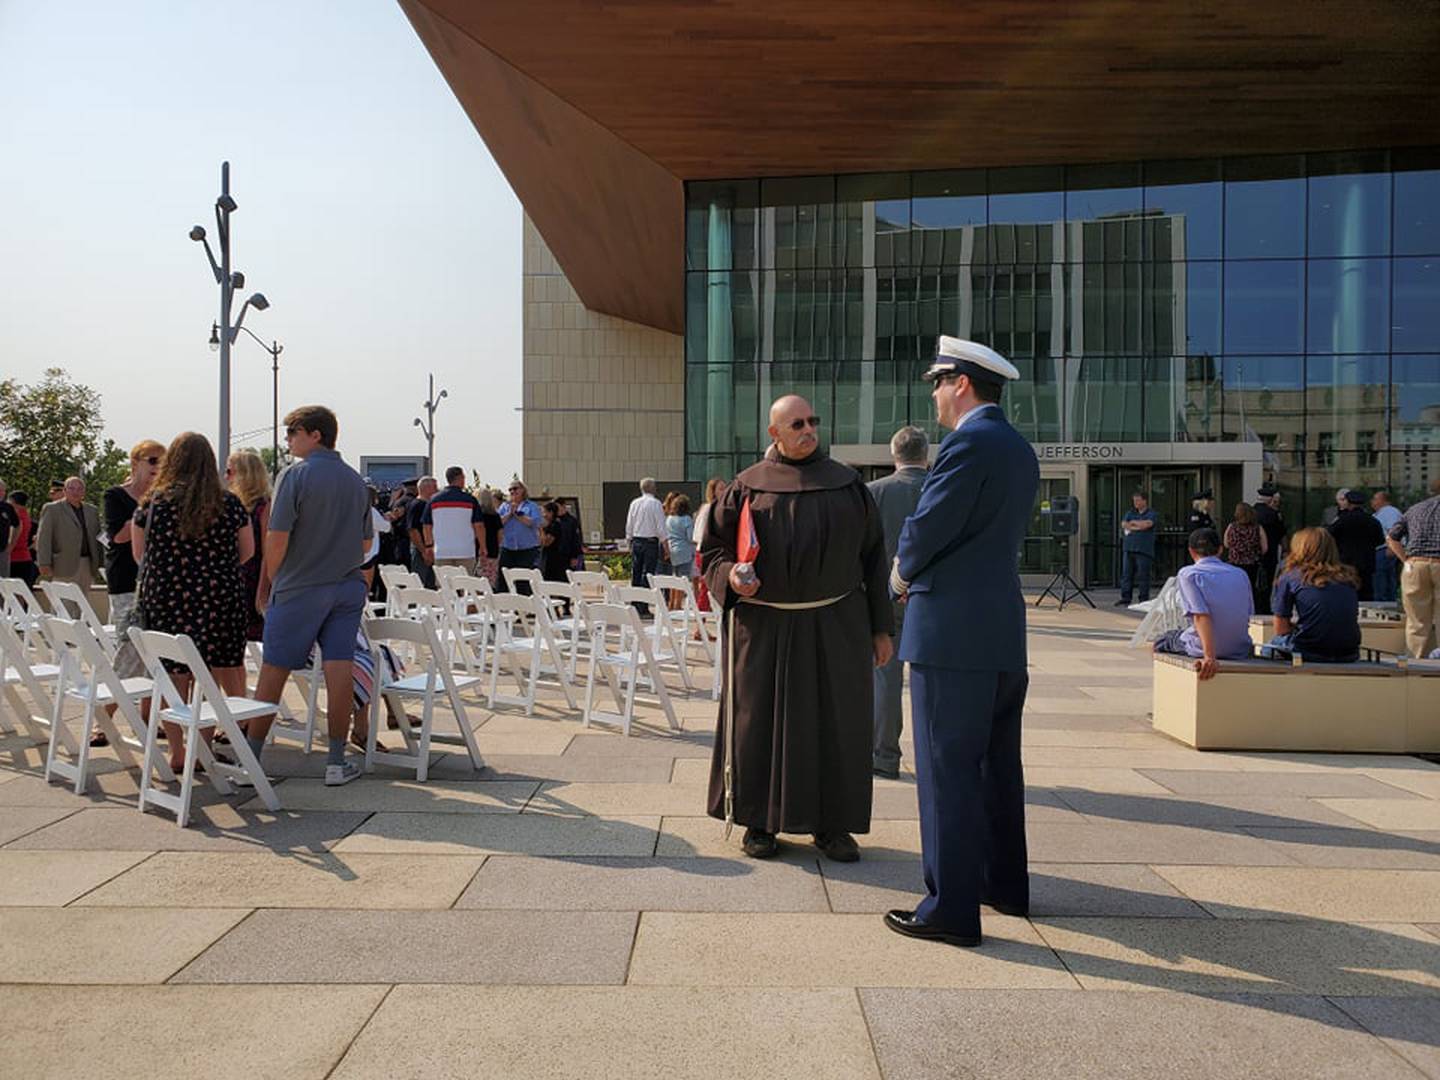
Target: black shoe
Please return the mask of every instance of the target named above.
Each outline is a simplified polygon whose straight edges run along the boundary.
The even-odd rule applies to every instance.
[[[899,769],[889,770],[876,766],[872,768],[873,775],[880,778],[892,780],[898,780],[900,776]]]
[[[981,901],[996,912],[1004,915],[1025,918],[1030,914],[1028,904],[1021,905],[1000,903],[992,901]]]
[[[775,835],[755,828],[747,828],[744,834],[742,842],[742,849],[748,857],[759,859],[765,859],[773,857],[778,853],[778,846]]]
[[[814,834],[814,844],[830,861],[843,862],[855,862],[859,860],[860,855],[857,843],[850,834],[843,832]]]
[[[965,935],[953,933],[930,925],[916,918],[913,912],[899,909],[892,909],[883,916],[886,927],[901,935],[918,939],[939,941],[956,946],[969,948],[978,946],[983,942],[980,935]]]
[[[1116,601],[1113,606],[1120,607],[1128,607],[1131,603],[1130,599],[1121,598]]]

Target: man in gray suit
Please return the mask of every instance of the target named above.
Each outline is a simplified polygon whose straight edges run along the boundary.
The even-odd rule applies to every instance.
[[[74,582],[87,590],[96,582],[96,572],[104,558],[99,539],[100,525],[98,511],[84,501],[86,490],[84,481],[78,477],[69,477],[63,486],[63,498],[46,506],[42,513],[36,540],[36,563],[41,576],[48,580]]]
[[[919,501],[926,474],[928,438],[920,428],[908,426],[896,432],[889,443],[895,470],[891,475],[871,482],[867,485],[879,510],[883,530],[887,565],[893,564],[901,531]],[[901,758],[899,739],[902,731],[903,661],[893,654],[888,663],[874,671],[874,734],[872,764],[874,775],[890,779],[898,778]],[[900,639],[905,605],[896,601],[894,607],[895,639]]]

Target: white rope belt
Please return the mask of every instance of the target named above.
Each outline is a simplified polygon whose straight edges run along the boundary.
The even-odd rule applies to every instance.
[[[727,646],[726,735],[723,777],[724,783],[725,839],[730,837],[734,822],[734,757],[736,734],[734,721],[735,619],[738,604],[728,612],[726,632]],[[814,601],[790,602],[767,601],[739,596],[739,603],[759,606],[786,611],[803,611],[820,609],[835,605],[849,596],[848,592],[840,596]]]

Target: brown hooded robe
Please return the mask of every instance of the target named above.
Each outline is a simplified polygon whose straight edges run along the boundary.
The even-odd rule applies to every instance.
[[[714,605],[724,612],[724,634],[734,627],[734,686],[727,675],[712,761],[708,813],[725,818],[726,704],[734,692],[734,820],[770,832],[869,832],[872,798],[873,634],[893,632],[881,522],[871,496],[856,472],[819,451],[800,462],[784,459],[773,446],[764,460],[741,472],[712,506],[702,549],[702,568]],[[809,610],[785,610],[742,601],[730,588],[728,576],[736,561],[737,529],[742,506],[748,497],[760,551],[754,566],[761,585],[755,600],[789,604],[843,598],[831,605]]]

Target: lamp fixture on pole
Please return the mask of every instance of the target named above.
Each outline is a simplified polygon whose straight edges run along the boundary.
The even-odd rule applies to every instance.
[[[237,324],[235,331],[241,329],[259,344],[272,358],[272,449],[271,476],[272,482],[278,474],[279,460],[278,357],[285,347],[273,339],[269,346],[257,335],[247,327]],[[212,324],[212,349],[217,347],[215,328]],[[264,310],[264,305],[256,301],[253,306],[260,310]],[[251,299],[264,299],[260,293]]]
[[[230,215],[239,207],[229,192],[229,161],[221,163],[221,193],[215,201],[215,215],[220,253],[218,261],[208,240],[205,228],[197,223],[189,232],[190,240],[203,244],[213,276],[220,287],[220,304],[219,319],[212,329],[211,347],[220,353],[219,416],[219,432],[217,455],[222,467],[229,455],[231,430],[230,405],[230,351],[249,307],[264,310],[270,305],[263,294],[256,292],[245,300],[238,318],[231,323],[234,294],[245,287],[244,275],[231,269]]]
[[[434,416],[440,401],[448,396],[448,390],[442,389],[436,395],[434,375],[430,373],[428,382],[429,397],[422,407],[426,410],[427,420],[423,421],[418,417],[414,418],[413,425],[421,428],[427,442],[426,468],[427,474],[434,475],[434,447],[435,431]]]

